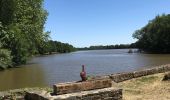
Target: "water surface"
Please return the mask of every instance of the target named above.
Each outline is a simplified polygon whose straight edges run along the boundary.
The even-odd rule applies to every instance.
[[[52,86],[53,84],[61,82],[76,81],[80,80],[79,74],[80,74],[81,69],[81,65],[84,64],[88,75],[103,75],[121,72],[126,72],[138,70],[151,67],[155,65],[166,64],[170,62],[170,55],[164,54],[141,54],[135,53],[131,54],[127,53],[128,49],[115,49],[113,50],[97,50],[85,51],[81,51],[65,54],[58,54],[46,56],[36,57],[29,61],[27,65],[25,65],[20,68],[16,68],[0,72],[0,91],[4,90],[20,88],[31,87],[37,87]]]

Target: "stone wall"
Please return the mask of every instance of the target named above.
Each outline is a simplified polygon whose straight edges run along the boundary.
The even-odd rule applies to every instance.
[[[52,93],[50,93],[46,91],[35,91],[27,92],[25,98],[27,100],[122,100],[122,89],[116,89],[112,87],[112,80],[107,78],[103,78],[105,79],[86,80],[88,81],[79,82],[75,82],[63,83],[55,84],[53,87],[54,92]]]
[[[122,73],[118,73],[109,75],[97,76],[91,78],[90,80],[101,79],[110,79],[115,82],[117,83],[120,82],[128,80],[135,78],[136,78],[140,77],[154,74],[167,72],[170,71],[170,64],[165,65],[157,66],[156,66],[152,68],[139,71],[130,72]]]
[[[110,74],[112,75],[98,76],[94,77],[87,81],[83,82],[75,82],[58,84],[54,85],[54,91],[53,95],[49,93],[46,91],[37,91],[27,92],[25,98],[27,100],[122,100],[122,89],[115,89],[115,88],[111,86],[111,80],[118,83],[119,82],[120,82],[134,78],[140,77],[144,76],[158,73],[162,73],[170,71],[170,66],[169,64],[167,65],[163,65],[148,69],[144,70],[126,73]]]
[[[105,88],[103,89],[99,89],[87,91],[78,92],[76,93],[72,93],[60,95],[52,95],[49,93],[45,91],[37,91],[27,92],[25,98],[27,100],[122,100],[122,89],[109,88]]]
[[[111,79],[115,82],[117,83],[120,82],[134,78],[145,76],[154,74],[158,73],[162,73],[170,71],[170,65],[168,64],[169,65],[164,65],[158,66],[154,68],[144,70],[131,72],[127,73],[123,73],[115,74],[108,75],[110,79]]]

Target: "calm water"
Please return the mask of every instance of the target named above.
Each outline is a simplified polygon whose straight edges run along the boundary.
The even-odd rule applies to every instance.
[[[47,56],[36,57],[31,60],[28,64],[21,67],[0,72],[0,91],[4,90],[20,88],[29,87],[39,87],[50,86],[55,83],[71,81],[76,81],[80,80],[79,74],[81,70],[81,65],[84,64],[86,68],[88,75],[102,75],[120,72],[125,72],[143,69],[145,68],[149,68],[151,66],[170,63],[170,55],[154,54],[139,54],[135,53],[133,54],[129,54],[127,53],[128,49],[120,49],[122,50],[116,49],[118,50],[100,50],[84,51],[80,51],[67,54],[59,54]]]

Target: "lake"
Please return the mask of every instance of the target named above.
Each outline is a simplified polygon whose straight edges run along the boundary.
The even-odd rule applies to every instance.
[[[80,51],[64,54],[58,54],[35,57],[30,60],[27,65],[24,65],[19,68],[15,68],[3,71],[0,72],[0,91],[12,89],[22,88],[29,87],[38,87],[51,86],[56,83],[74,81],[79,81],[80,77],[81,65],[85,65],[85,67],[87,74],[92,76],[97,75],[104,75],[116,73],[121,72],[127,72],[132,71],[139,70],[152,67],[153,66],[162,64],[166,64],[170,63],[170,55],[164,54],[153,54],[127,53],[129,49],[113,49],[111,50],[94,50]]]

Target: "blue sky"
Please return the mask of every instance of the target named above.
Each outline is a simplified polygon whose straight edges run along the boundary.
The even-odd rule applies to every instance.
[[[105,45],[122,44],[126,44],[135,42],[136,40],[132,38],[132,35],[135,30],[139,29],[148,23],[149,20],[153,19],[156,15],[166,13],[164,14],[169,14],[170,12],[170,0],[45,0],[44,5],[45,9],[49,12],[49,15],[45,26],[45,30],[47,31],[51,31],[51,39],[59,41],[66,43],[69,43],[76,47],[83,47],[93,45]]]

